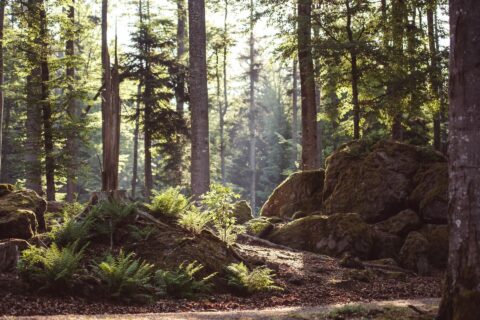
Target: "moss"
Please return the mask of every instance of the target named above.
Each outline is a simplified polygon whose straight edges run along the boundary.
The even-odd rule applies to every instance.
[[[37,228],[37,223],[35,215],[32,211],[20,209],[13,208],[9,211],[4,211],[9,208],[2,208],[2,212],[0,212],[0,239],[14,238],[25,239],[27,240],[33,237]]]
[[[233,211],[234,215],[237,220],[236,219],[237,224],[243,224],[252,219],[253,219],[252,210],[250,206],[247,201],[243,200],[236,203],[235,204]]]
[[[255,236],[259,236],[260,234],[264,233],[265,230],[270,227],[273,227],[272,223],[267,219],[263,217],[259,217],[261,218],[256,218],[252,219],[246,223],[247,231],[247,233]]]
[[[15,186],[10,184],[0,184],[0,197],[4,197],[2,196],[12,193],[14,190],[15,192]]]

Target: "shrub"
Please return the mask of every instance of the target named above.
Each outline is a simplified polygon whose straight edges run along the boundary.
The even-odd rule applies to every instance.
[[[114,234],[117,229],[130,223],[132,223],[135,217],[137,205],[136,203],[125,203],[114,201],[104,201],[95,206],[90,213],[95,219],[95,232],[101,236],[109,236],[111,248],[113,246]]]
[[[183,262],[175,271],[170,271],[158,270],[155,274],[155,283],[156,287],[165,292],[169,296],[177,298],[194,298],[197,294],[208,292],[212,286],[211,280],[217,273],[213,273],[205,277],[198,280],[196,277],[197,273],[204,269],[202,265],[196,261],[186,265]]]
[[[19,273],[25,280],[31,284],[40,286],[40,290],[58,290],[63,291],[71,287],[73,275],[77,272],[86,245],[77,251],[77,242],[60,249],[54,242],[49,248],[42,248],[33,246],[23,251],[18,266]]]
[[[264,267],[258,267],[250,271],[246,265],[243,262],[235,264],[231,264],[227,267],[228,277],[228,285],[237,292],[243,294],[251,294],[256,292],[269,291],[275,291],[284,290],[280,287],[275,285],[273,278],[275,273],[271,269]]]
[[[171,217],[178,217],[181,212],[187,208],[189,201],[184,195],[180,193],[180,188],[169,188],[164,191],[160,192],[153,191],[154,195],[151,204],[146,205],[153,215],[156,216],[163,215]]]
[[[213,184],[210,191],[201,197],[201,203],[212,217],[214,226],[218,237],[229,245],[235,243],[238,234],[245,232],[245,228],[236,224],[236,219],[234,215],[235,199],[239,199],[239,195],[235,194],[230,188],[219,184]]]
[[[178,221],[179,225],[188,230],[196,234],[200,234],[206,227],[208,223],[212,221],[211,215],[207,212],[203,212],[196,206],[192,205],[185,211],[181,213]]]
[[[134,258],[134,253],[125,254],[122,250],[115,258],[110,254],[100,263],[93,267],[94,272],[100,279],[104,285],[109,296],[115,298],[126,301],[145,302],[150,302],[155,292],[154,288],[151,284],[153,273],[153,265],[146,263]]]
[[[131,238],[136,241],[146,241],[153,235],[158,231],[157,227],[153,225],[148,225],[141,227],[139,227],[135,225],[130,225],[129,228],[129,234]]]
[[[70,244],[76,241],[80,244],[86,243],[91,236],[91,233],[95,220],[93,216],[88,216],[82,220],[77,220],[73,217],[68,217],[64,222],[53,227],[50,233],[51,237],[56,244],[62,247],[68,246]]]

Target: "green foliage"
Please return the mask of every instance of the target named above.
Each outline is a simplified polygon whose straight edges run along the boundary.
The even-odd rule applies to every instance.
[[[76,217],[67,217],[64,222],[53,227],[50,233],[51,237],[56,244],[62,247],[68,246],[76,241],[81,244],[85,244],[92,235],[92,229],[96,219],[92,216],[88,216],[81,220],[74,219]]]
[[[275,285],[273,278],[275,273],[271,269],[264,267],[258,267],[251,271],[248,268],[243,262],[235,264],[230,264],[227,268],[227,272],[229,273],[228,280],[228,285],[237,292],[244,294],[251,294],[256,292],[269,291],[277,291],[284,290],[280,287]]]
[[[63,291],[71,287],[73,276],[77,271],[84,252],[85,246],[77,251],[77,243],[71,244],[63,248],[59,248],[55,243],[47,248],[43,248],[32,246],[23,252],[18,265],[18,269],[21,276],[28,282],[33,285],[38,285],[41,290]]]
[[[179,225],[195,234],[200,234],[206,227],[208,223],[212,221],[212,216],[207,212],[202,212],[197,206],[193,205],[186,210],[180,214],[178,221]]]
[[[234,215],[235,200],[239,198],[239,195],[235,193],[228,187],[218,184],[213,184],[210,191],[203,195],[201,199],[201,203],[206,209],[208,214],[211,215],[216,232],[220,239],[229,245],[235,244],[238,234],[245,232],[245,228],[242,226],[236,225],[236,219]]]
[[[246,229],[248,233],[254,235],[258,235],[262,233],[265,229],[272,225],[273,224],[264,217],[258,217],[260,218],[255,218],[251,220],[246,223]]]
[[[125,254],[122,250],[115,258],[110,254],[100,263],[93,268],[94,272],[101,280],[109,296],[118,299],[126,301],[143,302],[147,302],[151,301],[154,294],[156,293],[151,283],[153,272],[153,265],[147,263],[134,258],[134,253]]]
[[[133,238],[136,241],[146,241],[157,232],[158,228],[153,225],[148,225],[141,227],[139,227],[135,225],[130,225],[129,228],[129,236]]]
[[[211,280],[217,273],[213,273],[198,280],[197,274],[204,268],[201,264],[194,260],[192,263],[188,264],[182,263],[175,271],[170,271],[158,270],[155,274],[155,286],[164,291],[169,296],[177,298],[193,298],[199,294],[207,292],[211,289],[212,285]]]
[[[178,217],[187,207],[190,201],[181,193],[179,188],[168,188],[161,192],[154,191],[154,196],[151,203],[146,205],[151,212],[154,216],[164,215],[170,217]]]
[[[114,201],[104,201],[95,206],[90,214],[95,218],[95,234],[102,236],[109,236],[111,246],[113,246],[114,236],[115,231],[120,228],[133,222],[134,218],[135,218],[137,205],[136,203],[125,203]]]

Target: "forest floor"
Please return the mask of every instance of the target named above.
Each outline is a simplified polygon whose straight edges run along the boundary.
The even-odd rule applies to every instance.
[[[27,289],[24,283],[14,274],[0,274],[0,316],[91,315],[127,315],[123,319],[133,318],[132,314],[149,314],[205,311],[210,312],[230,311],[228,314],[219,314],[219,317],[201,317],[197,314],[192,318],[186,317],[182,318],[164,317],[158,319],[229,319],[310,319],[356,319],[356,318],[342,316],[332,318],[326,317],[325,312],[332,309],[331,304],[365,303],[379,301],[407,299],[425,305],[424,301],[437,301],[421,299],[440,297],[441,281],[440,274],[424,277],[380,267],[368,267],[364,270],[342,268],[337,259],[315,254],[254,244],[238,244],[238,252],[251,263],[260,265],[264,264],[276,271],[278,284],[285,289],[281,292],[256,294],[249,297],[240,297],[229,294],[217,294],[195,300],[171,299],[161,299],[151,305],[126,305],[95,299],[95,301],[80,297],[54,296],[39,295]],[[294,309],[280,309],[279,313],[270,317],[266,314],[258,317],[241,316],[235,318],[236,311],[245,310],[289,307]],[[383,311],[373,316],[374,311],[360,311],[373,313],[368,319],[423,319],[418,317],[432,311],[424,308],[427,313],[418,312],[410,308],[406,308],[413,318],[406,316],[383,317]],[[301,318],[302,311],[312,316]],[[314,316],[312,312],[318,312],[318,318]],[[426,303],[431,307],[435,302]],[[308,309],[314,306],[318,309]],[[79,318],[72,316],[68,319]]]

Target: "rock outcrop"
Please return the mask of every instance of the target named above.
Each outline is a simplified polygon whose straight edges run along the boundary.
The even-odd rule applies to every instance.
[[[313,171],[296,172],[289,176],[282,184],[277,187],[264,205],[261,210],[261,216],[291,217],[297,212],[311,212],[320,210],[322,205],[323,187],[323,182],[325,175],[324,170],[311,170]]]
[[[46,230],[44,215],[46,208],[46,201],[31,190],[15,190],[13,186],[4,184],[0,186],[0,239],[16,238],[21,239],[29,239],[34,236],[37,231],[42,232]]]
[[[363,259],[370,259],[374,243],[374,231],[372,227],[364,222],[358,214],[350,213],[352,214],[338,214],[330,216],[321,216],[315,215],[295,220],[276,230],[267,237],[270,241],[297,249],[306,250],[323,254],[339,257],[347,253]]]
[[[237,225],[238,224],[243,224],[254,218],[253,217],[252,210],[250,206],[247,201],[243,200],[236,203],[233,210]]]
[[[429,273],[432,267],[441,268],[445,266],[448,249],[447,210],[447,199],[448,179],[446,159],[440,154],[430,149],[391,141],[380,141],[373,145],[360,141],[345,144],[327,159],[325,171],[314,171],[298,172],[289,177],[273,193],[260,211],[263,216],[277,216],[294,221],[285,225],[274,226],[274,231],[266,237],[274,242],[300,249],[338,256],[348,253],[363,259],[376,259],[393,258],[401,265],[421,273]],[[358,228],[344,228],[345,221],[355,220]]]

